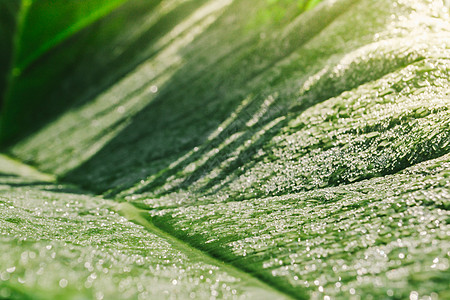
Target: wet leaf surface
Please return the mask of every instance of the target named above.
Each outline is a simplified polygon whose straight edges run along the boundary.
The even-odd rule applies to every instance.
[[[129,294],[119,288],[132,286],[131,299],[140,293],[137,283],[170,282],[181,270],[191,270],[177,280],[181,286],[145,292],[182,298],[192,292],[200,297],[248,295],[252,298],[267,289],[297,298],[384,299],[445,299],[450,297],[449,278],[450,229],[449,224],[449,105],[450,31],[448,10],[442,1],[388,1],[354,0],[324,1],[312,10],[272,22],[261,21],[261,12],[278,2],[214,1],[163,1],[150,10],[140,1],[132,1],[54,49],[51,55],[40,58],[14,87],[15,97],[26,99],[32,93],[50,108],[61,99],[68,99],[30,132],[22,131],[23,139],[4,148],[7,153],[76,186],[39,183],[22,187],[25,178],[2,177],[6,204],[12,208],[1,217],[13,238],[4,233],[4,245],[17,247],[7,253],[20,264],[20,250],[47,246],[39,239],[27,245],[19,237],[39,233],[64,253],[69,244],[82,260],[99,242],[99,254],[117,260],[98,285],[77,291],[82,294],[103,290],[102,281],[117,280],[117,293]],[[160,249],[141,267],[132,268],[133,276],[122,275],[128,260],[133,264],[147,253],[128,238],[132,231],[146,247]],[[35,89],[24,89],[41,74],[73,52],[79,53],[75,66],[54,68]],[[192,288],[189,283],[217,262],[217,270],[206,279],[226,281],[212,293],[207,283],[198,280]],[[170,258],[168,270],[150,275],[145,271],[160,264],[162,254]],[[69,272],[76,283],[87,280],[85,270]],[[68,233],[78,231],[78,223],[85,229],[78,245]],[[60,211],[44,206],[46,196],[55,200]],[[35,212],[36,207],[52,217],[39,219]],[[58,272],[50,285],[62,288]],[[83,206],[89,211],[99,209],[99,216],[80,212]],[[48,263],[46,255],[35,263]],[[8,289],[29,292],[14,285]],[[80,188],[93,192],[85,196]],[[110,210],[120,211],[125,219]],[[19,226],[24,221],[30,228]]]

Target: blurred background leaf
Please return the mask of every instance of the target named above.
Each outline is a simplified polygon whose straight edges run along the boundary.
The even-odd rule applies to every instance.
[[[24,12],[24,17],[22,27],[19,38],[19,43],[16,52],[15,64],[16,72],[20,72],[40,56],[75,33],[107,14],[128,0],[94,0],[72,1],[64,0],[60,1],[50,0],[23,0],[22,9]]]
[[[46,70],[41,70],[40,78],[35,78],[31,81],[27,80],[27,75],[23,76],[22,73],[27,71],[38,58],[44,55],[73,35],[109,13],[128,0],[85,0],[81,1],[27,0],[1,0],[0,5],[1,54],[0,63],[0,139],[7,136],[11,138],[36,121],[32,115],[38,115],[38,103],[42,104],[33,95],[33,87],[40,86],[44,87],[50,78],[46,78]],[[26,82],[25,90],[29,88],[31,92],[25,97],[21,97],[16,94],[15,88],[17,84],[21,90],[25,87],[20,82]],[[60,60],[51,68],[58,69],[68,64]],[[67,53],[66,60],[70,61],[76,57],[70,58],[73,53]]]

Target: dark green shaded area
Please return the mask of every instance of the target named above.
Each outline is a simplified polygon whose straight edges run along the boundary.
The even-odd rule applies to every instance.
[[[6,90],[10,76],[10,70],[12,66],[14,43],[14,35],[16,31],[17,23],[17,18],[20,7],[21,1],[17,0],[2,0],[0,3],[0,69],[0,112],[2,111],[2,107]]]
[[[125,0],[106,1],[102,0],[74,1],[32,1],[24,0],[21,6],[21,15],[20,20],[16,17],[21,1],[3,1],[2,14],[7,14],[0,19],[5,23],[5,33],[1,36],[9,43],[2,47],[2,51],[7,51],[2,56],[2,68],[6,68],[2,73],[8,81],[9,87],[5,83],[1,91],[3,106],[0,116],[0,141],[18,140],[21,136],[42,124],[44,120],[51,118],[68,106],[73,101],[60,95],[58,100],[53,102],[47,100],[51,95],[51,88],[47,86],[51,81],[53,87],[58,86],[58,81],[71,71],[79,55],[79,51],[83,51],[85,44],[95,44],[83,29],[121,5]],[[84,32],[75,38],[79,42],[68,41],[65,46],[66,52],[54,57],[49,67],[36,69],[35,62],[40,56],[44,60],[55,53],[53,49],[72,36],[76,35],[80,31]],[[106,40],[108,36],[103,36],[93,40]],[[20,26],[16,34],[16,25]],[[117,23],[116,28],[120,27],[120,23]],[[11,44],[15,38],[15,45]],[[43,105],[49,108],[42,109]]]
[[[24,69],[32,62],[47,51],[71,36],[78,31],[106,14],[127,0],[96,0],[78,1],[26,0],[24,4],[26,10],[19,39],[15,63],[15,67],[20,71]]]
[[[81,31],[71,39],[51,50],[28,68],[14,81],[10,93],[10,99],[15,99],[5,105],[5,111],[0,125],[3,143],[10,143],[36,130],[63,111],[68,108],[84,104],[123,76],[143,60],[154,55],[158,49],[152,46],[151,41],[162,36],[187,14],[201,2],[190,1],[176,7],[165,15],[153,15],[153,8],[158,5],[159,1],[154,1],[150,4],[145,1],[133,1],[106,18]],[[141,47],[144,43],[148,50],[145,54]],[[145,22],[148,18],[153,18],[153,22]]]

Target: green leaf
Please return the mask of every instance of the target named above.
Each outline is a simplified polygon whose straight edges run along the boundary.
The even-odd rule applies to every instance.
[[[443,1],[389,1],[353,0],[323,1],[314,8],[281,21],[253,22],[279,1],[189,1],[164,1],[150,8],[144,1],[131,0],[105,18],[79,32],[38,60],[11,85],[11,99],[27,99],[50,111],[13,130],[15,115],[25,120],[25,108],[3,110],[2,133],[5,152],[55,176],[67,185],[35,184],[22,187],[23,177],[16,186],[5,177],[7,205],[25,212],[14,220],[14,212],[2,214],[1,221],[30,219],[31,233],[41,232],[62,243],[72,242],[71,235],[61,236],[45,230],[64,217],[61,235],[84,228],[101,229],[103,221],[111,229],[119,219],[126,223],[116,237],[109,231],[80,234],[83,244],[72,257],[82,257],[100,238],[115,258],[119,247],[128,258],[135,246],[120,233],[139,229],[139,239],[155,243],[171,255],[195,253],[184,263],[207,263],[233,275],[229,282],[237,282],[241,294],[253,297],[265,291],[298,298],[448,298],[449,263],[448,208],[450,154],[449,111],[450,27],[448,10]],[[125,267],[119,259],[114,270],[101,280],[126,280],[141,283],[153,280],[170,283],[179,270],[173,269],[150,276],[138,267],[129,278],[118,271]],[[194,274],[181,278],[182,291],[171,286],[169,294],[183,298],[190,293],[186,282],[204,272],[194,268]],[[107,209],[98,215],[86,217],[73,209],[67,198],[78,202],[80,207]],[[4,287],[29,295],[35,281],[26,280],[30,290],[9,284],[8,278]],[[62,274],[55,272],[53,281],[46,289],[60,291]],[[25,232],[13,230],[4,245],[15,244]],[[34,220],[36,207],[42,207],[53,217]],[[89,274],[74,270],[74,281],[80,287]],[[204,284],[193,291],[209,298],[211,285]],[[41,204],[48,195],[55,198],[55,212]],[[24,246],[20,245],[7,253],[18,258]],[[159,251],[145,268],[150,268],[160,261]],[[112,209],[140,226],[122,220]],[[64,254],[66,249],[58,243],[56,252]],[[101,283],[92,290],[104,292]],[[88,292],[69,290],[66,295]],[[28,190],[30,201],[22,201]],[[152,295],[159,296],[164,290],[156,290]],[[37,263],[48,263],[43,257]]]

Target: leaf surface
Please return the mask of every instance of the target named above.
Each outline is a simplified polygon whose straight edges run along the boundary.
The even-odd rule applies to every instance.
[[[250,274],[279,291],[295,298],[380,298],[449,297],[449,263],[448,214],[450,125],[449,103],[450,31],[448,10],[442,1],[394,1],[352,0],[324,1],[313,9],[285,21],[259,23],[260,13],[274,3],[262,1],[250,6],[244,1],[162,2],[170,5],[147,10],[132,0],[119,10],[70,39],[50,56],[41,58],[13,90],[19,98],[32,93],[50,105],[67,96],[69,103],[42,120],[42,126],[6,148],[8,153],[57,176],[59,180],[72,183],[141,213],[140,224],[153,224],[150,229],[210,255],[245,274]],[[81,53],[72,69],[53,69],[33,91],[29,83],[72,51]],[[111,29],[122,19],[120,31]],[[133,22],[126,21],[138,13]]]

